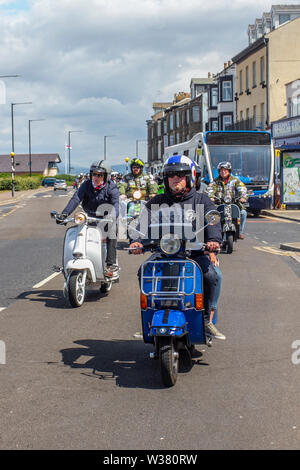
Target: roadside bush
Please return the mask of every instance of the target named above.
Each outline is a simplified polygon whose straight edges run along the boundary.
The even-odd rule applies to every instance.
[[[19,176],[15,178],[15,191],[27,190],[31,189],[35,189],[40,187],[42,177],[39,175],[37,176],[28,177],[26,176]],[[10,176],[10,178],[6,177],[2,178],[0,176],[0,190],[11,190],[12,188],[12,181]]]

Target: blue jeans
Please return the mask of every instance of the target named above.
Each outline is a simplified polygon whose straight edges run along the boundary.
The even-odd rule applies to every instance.
[[[213,287],[211,295],[211,307],[210,305],[211,310],[215,310],[216,311],[218,307],[218,303],[221,291],[222,281],[223,278],[222,273],[219,267],[220,266],[214,266],[214,269],[216,273],[217,277],[215,285]]]
[[[242,234],[244,233],[245,223],[246,225],[247,211],[245,209],[241,209],[243,210],[240,210],[240,223],[241,221],[240,228],[240,233]]]

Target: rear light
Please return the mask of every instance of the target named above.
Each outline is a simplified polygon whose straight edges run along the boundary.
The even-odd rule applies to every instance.
[[[195,294],[195,306],[196,310],[203,310],[204,307],[203,302],[203,294]]]
[[[147,296],[145,294],[141,293],[140,298],[140,306],[142,310],[146,310],[148,307]]]

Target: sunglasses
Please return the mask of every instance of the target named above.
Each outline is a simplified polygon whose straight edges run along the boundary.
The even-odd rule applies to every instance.
[[[96,177],[100,177],[104,176],[104,173],[92,173],[92,176]]]
[[[184,172],[180,171],[169,171],[167,174],[168,177],[170,178],[174,178],[175,176],[179,177],[183,177],[187,175]]]

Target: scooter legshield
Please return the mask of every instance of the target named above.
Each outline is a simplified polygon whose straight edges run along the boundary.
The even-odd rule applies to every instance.
[[[174,336],[178,337],[182,336],[187,333],[186,323],[186,319],[184,313],[178,310],[167,309],[165,310],[159,310],[154,313],[151,326],[151,335],[156,336]]]

